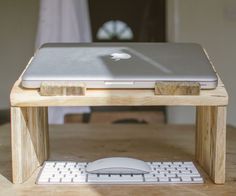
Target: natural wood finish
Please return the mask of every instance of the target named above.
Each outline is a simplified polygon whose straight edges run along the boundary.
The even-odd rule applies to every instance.
[[[226,106],[197,106],[196,133],[196,149],[195,156],[196,154],[196,159],[202,167],[205,170],[215,183],[220,184],[225,183],[225,161],[226,145],[225,141],[226,137]]]
[[[155,86],[155,94],[158,95],[199,95],[200,93],[200,84],[196,82],[157,82]]]
[[[84,83],[69,81],[53,81],[49,82],[42,82],[40,89],[40,95],[43,96],[72,96],[81,95],[85,95],[86,91],[86,87]]]
[[[48,135],[48,124],[47,109],[46,107],[24,108],[15,107],[11,107],[11,118],[12,122],[11,127],[12,159],[13,179],[13,183],[21,183],[30,177],[35,170],[47,159],[49,155],[48,152],[49,148]]]
[[[50,126],[50,155],[49,160],[60,160],[91,161],[101,157],[114,156],[127,156],[134,157],[145,160],[194,160],[194,126],[190,125],[166,125],[168,126],[154,125],[88,125],[81,124],[77,125]],[[235,195],[236,189],[236,147],[235,143],[236,139],[236,128],[231,127],[227,127],[227,144],[226,183],[223,185],[215,185],[206,175],[206,183],[197,185],[182,184],[172,185],[114,185],[87,185],[71,186],[67,185],[59,186],[44,186],[36,185],[35,181],[40,168],[38,168],[28,180],[22,184],[18,185],[11,182],[11,158],[10,135],[10,126],[8,124],[0,127],[0,195],[9,196],[21,195],[50,196],[55,195],[60,196],[64,195],[71,196],[85,195],[94,196],[98,196],[133,195],[137,196],[150,195],[172,195],[181,196],[186,195],[197,196],[202,195],[206,196],[209,195],[219,196],[223,195],[228,196]]]
[[[39,90],[33,89],[25,89],[20,86],[20,79],[14,84],[10,97],[12,109],[12,133],[13,137],[12,141],[13,145],[13,182],[21,182],[28,178],[33,170],[37,168],[46,157],[46,152],[40,157],[38,149],[45,151],[47,148],[46,139],[40,135],[45,135],[47,122],[45,113],[47,106],[155,106],[163,105],[168,106],[173,106],[183,105],[198,106],[196,141],[196,159],[215,183],[224,183],[225,173],[225,134],[226,106],[228,103],[228,96],[223,84],[219,77],[219,82],[217,88],[213,90],[201,90],[199,96],[187,95],[163,95],[159,96],[154,94],[154,89],[128,89],[124,90],[118,89],[94,90],[88,89],[85,96],[41,96]],[[145,138],[139,141],[141,145]],[[15,148],[19,145],[19,149]],[[44,109],[39,107],[45,107]]]
[[[211,106],[222,105],[227,105],[228,101],[228,96],[226,91],[222,82],[219,77],[219,81],[217,89],[212,90],[201,90],[200,95],[198,96],[187,96],[183,95],[173,96],[164,95],[160,96],[155,95],[154,89],[129,89],[123,90],[119,89],[101,90],[87,89],[85,96],[40,96],[39,90],[31,89],[25,89],[21,87],[20,83],[20,79],[15,83],[13,89],[12,89],[10,98],[12,106],[24,107],[37,106],[101,106],[108,105],[112,106],[145,105],[157,105],[155,106],[162,105],[170,106],[173,105],[182,105],[201,106],[207,105]]]

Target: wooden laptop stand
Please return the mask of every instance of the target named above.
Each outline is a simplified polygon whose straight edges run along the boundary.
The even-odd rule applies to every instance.
[[[219,83],[217,88],[213,90],[199,90],[198,84],[157,84],[155,90],[145,89],[134,89],[86,90],[83,85],[73,84],[69,87],[65,85],[45,84],[41,87],[41,91],[34,89],[25,89],[20,86],[20,78],[13,86],[10,97],[11,105],[12,162],[13,172],[13,183],[21,183],[28,179],[32,174],[49,156],[48,116],[48,106],[164,106],[196,106],[197,113],[196,118],[196,142],[195,147],[196,151],[195,156],[196,160],[209,176],[215,184],[223,184],[225,181],[225,167],[226,145],[226,107],[228,103],[228,96],[223,84],[219,77]],[[53,95],[54,91],[57,87],[57,93]]]

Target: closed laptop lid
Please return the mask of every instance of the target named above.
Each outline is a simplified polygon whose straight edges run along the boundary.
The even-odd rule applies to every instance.
[[[98,81],[102,80],[117,81],[115,80],[126,81],[206,81],[216,81],[217,77],[206,54],[200,45],[192,43],[51,43],[43,45],[36,53],[35,56],[25,72],[22,78],[23,81],[39,81],[62,80]]]

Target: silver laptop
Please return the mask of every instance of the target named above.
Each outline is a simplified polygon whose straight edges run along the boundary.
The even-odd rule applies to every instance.
[[[159,81],[190,81],[199,82],[202,89],[214,89],[217,85],[217,77],[206,54],[200,45],[192,43],[85,43],[50,43],[42,46],[36,53],[33,59],[29,64],[22,77],[22,86],[26,88],[39,88],[43,81],[80,81],[85,83],[88,88],[154,88],[155,83]]]

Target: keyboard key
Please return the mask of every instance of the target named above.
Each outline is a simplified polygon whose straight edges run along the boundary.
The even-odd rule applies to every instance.
[[[193,162],[183,162],[184,165],[193,165]]]
[[[50,177],[49,182],[54,183],[59,183],[60,182],[60,178],[56,177],[58,178],[51,178]]]
[[[170,173],[165,175],[167,177],[176,177],[176,174],[172,174]]]
[[[41,176],[38,180],[38,184],[47,183],[48,185],[49,181],[49,178],[41,178]]]
[[[173,165],[179,165],[183,164],[183,162],[173,162]]]
[[[181,177],[182,181],[185,182],[191,182],[192,180],[192,178],[190,177]]]
[[[78,177],[74,177],[72,180],[73,183],[85,183],[86,181],[86,176],[76,176]]]
[[[187,174],[185,175],[190,174],[191,174],[191,172],[187,170],[183,170],[185,171],[181,171],[181,174]]]
[[[71,183],[72,182],[72,178],[70,178],[64,177],[66,178],[62,178],[61,181],[62,182],[67,183]]]
[[[167,177],[161,177],[160,179],[159,177],[159,182],[169,182],[169,178]]]
[[[178,174],[179,177],[186,177],[184,176],[188,177],[186,176],[193,177],[200,177],[200,174],[194,174],[190,173],[188,174]]]
[[[163,173],[161,174],[156,174],[156,177],[160,178],[165,177],[166,177]]]
[[[161,162],[153,162],[152,165],[159,166],[161,165]]]
[[[179,178],[170,178],[170,181],[173,182],[180,182],[182,180]]]
[[[57,162],[55,165],[55,167],[64,167],[66,164],[66,162]]]
[[[149,178],[156,177],[157,174],[155,173],[151,173],[147,174],[144,174],[145,179],[146,178]]]
[[[171,162],[164,162],[161,164],[166,165],[171,165],[173,163]]]
[[[203,182],[203,179],[201,177],[197,178],[194,177],[193,180],[195,182]]]
[[[157,177],[150,176],[152,177],[145,177],[145,182],[157,182],[158,177],[157,179]]]

